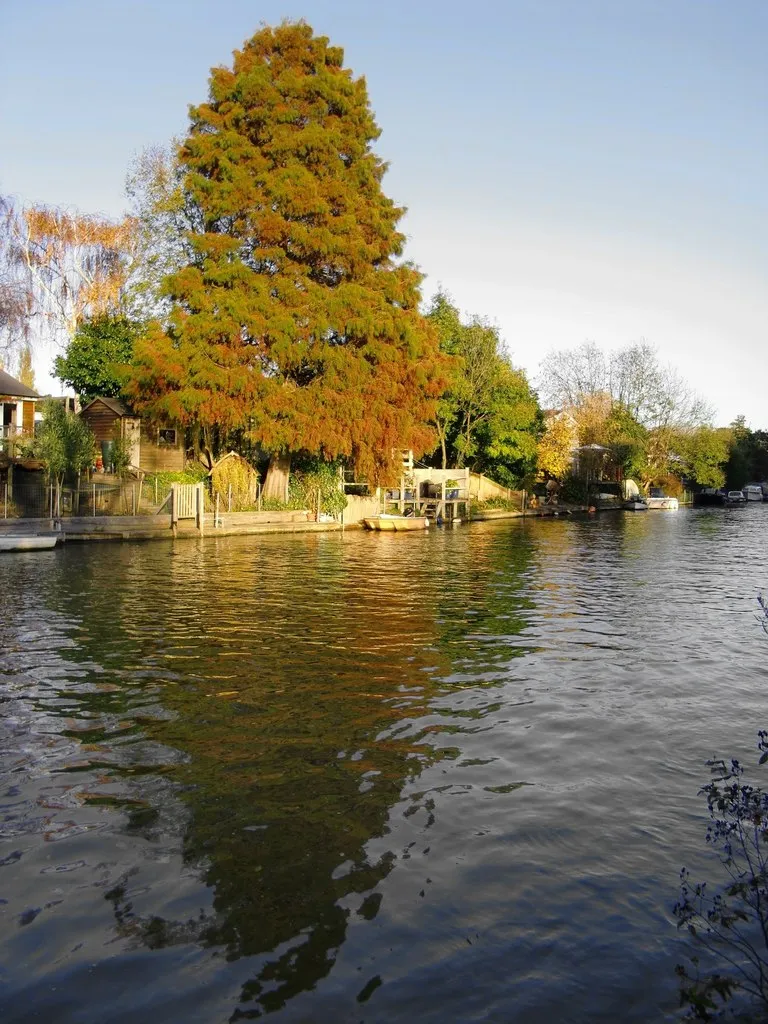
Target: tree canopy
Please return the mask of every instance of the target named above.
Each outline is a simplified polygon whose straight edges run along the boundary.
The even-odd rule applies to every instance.
[[[541,366],[540,383],[548,401],[567,414],[576,427],[579,445],[602,445],[611,451],[614,464],[620,467],[625,476],[636,477],[646,485],[667,480],[671,474],[705,486],[720,486],[724,479],[723,467],[728,458],[728,446],[721,433],[708,425],[713,411],[691,389],[673,368],[661,365],[653,348],[643,341],[606,354],[594,344],[586,343],[576,349],[550,353]]]
[[[30,322],[35,319],[36,335],[60,345],[68,344],[84,320],[119,308],[130,267],[135,236],[135,222],[130,218],[117,222],[102,217],[44,205],[15,206],[8,200],[0,200],[0,327],[29,343],[31,337]]]
[[[719,431],[724,438],[728,447],[726,474],[727,486],[739,489],[749,482],[760,482],[768,480],[768,431],[760,430],[753,431],[746,425],[744,416],[738,416],[729,427]]]
[[[398,449],[430,450],[435,443],[431,423],[444,383],[444,366],[433,330],[419,312],[421,274],[399,260],[405,239],[396,227],[404,211],[383,194],[381,183],[386,166],[370,147],[380,134],[371,112],[365,81],[343,67],[343,52],[302,22],[262,29],[234,53],[233,66],[212,69],[209,101],[191,109],[191,125],[178,155],[184,204],[192,226],[186,237],[191,257],[165,280],[164,289],[172,304],[167,330],[159,324],[137,345],[130,393],[136,406],[156,417],[184,424],[246,430],[266,451],[287,453],[303,451],[351,460],[361,476],[375,482],[393,474]]]
[[[538,437],[543,427],[537,399],[522,371],[514,367],[504,349],[496,327],[478,317],[463,323],[459,311],[446,294],[440,291],[434,298],[428,316],[436,327],[442,351],[452,359],[447,388],[438,405],[436,423],[440,443],[439,456],[442,465],[469,466],[480,472],[486,472],[502,483],[515,484],[535,466]]]
[[[641,341],[607,353],[588,341],[577,348],[550,352],[542,363],[539,376],[540,388],[545,401],[555,408],[578,408],[586,400],[600,395],[607,396],[647,430],[667,426],[693,427],[707,423],[712,418],[712,410],[687,384],[674,368],[660,363],[653,346]]]
[[[56,375],[63,383],[72,387],[84,403],[96,397],[116,397],[120,395],[125,375],[125,365],[131,361],[135,342],[142,329],[142,325],[121,316],[104,315],[82,323],[63,355],[56,358],[54,366]]]

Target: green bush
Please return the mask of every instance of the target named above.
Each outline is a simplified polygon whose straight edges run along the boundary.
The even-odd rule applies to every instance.
[[[314,458],[305,458],[294,462],[289,484],[289,495],[288,508],[305,509],[317,513],[319,496],[319,512],[339,516],[347,505],[347,499],[340,487],[339,467],[337,463],[330,463]]]
[[[208,476],[207,470],[201,465],[197,463],[190,463],[184,471],[169,471],[147,474],[143,480],[142,491],[145,501],[154,502],[156,493],[158,503],[162,503],[167,497],[170,492],[172,483],[190,484],[205,482]],[[206,491],[206,508],[208,504],[208,495]]]
[[[485,510],[521,511],[521,501],[499,497],[493,497],[481,502],[475,501],[471,501],[471,511],[474,513],[479,513]]]
[[[560,490],[559,497],[561,501],[574,504],[585,504],[588,502],[589,490],[587,483],[584,479],[573,476],[567,476],[563,481]]]

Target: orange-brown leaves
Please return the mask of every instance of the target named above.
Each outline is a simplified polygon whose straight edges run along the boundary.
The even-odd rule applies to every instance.
[[[204,229],[190,237],[195,256],[190,265],[168,278],[167,291],[177,302],[169,336],[143,348],[132,393],[135,402],[152,413],[204,424],[246,428],[267,450],[303,450],[351,459],[373,481],[387,474],[394,450],[413,448],[420,453],[434,444],[429,424],[446,376],[435,336],[418,311],[420,276],[412,268],[394,263],[405,241],[397,226],[404,212],[380,191],[385,166],[370,147],[380,133],[370,109],[365,82],[341,67],[342,51],[301,23],[263,29],[234,54],[233,67],[212,70],[209,101],[192,109],[189,135],[180,148],[186,198]]]

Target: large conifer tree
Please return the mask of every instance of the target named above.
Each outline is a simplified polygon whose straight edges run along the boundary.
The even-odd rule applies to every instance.
[[[343,52],[302,22],[262,29],[234,54],[233,66],[212,69],[209,102],[190,109],[191,128],[179,151],[188,209],[195,227],[189,236],[194,258],[165,281],[174,306],[169,329],[156,328],[137,348],[131,392],[135,405],[156,416],[187,424],[247,429],[254,440],[273,453],[310,452],[330,458],[346,455],[369,481],[387,479],[397,449],[429,450],[436,441],[430,425],[443,384],[442,363],[433,329],[418,312],[420,275],[412,266],[398,261],[405,238],[396,228],[403,213],[380,189],[386,167],[370,147],[380,133],[370,108],[365,81],[342,66]]]

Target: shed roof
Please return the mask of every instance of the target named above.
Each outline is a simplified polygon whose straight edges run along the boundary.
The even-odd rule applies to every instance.
[[[35,399],[39,399],[41,396],[31,388],[24,384],[0,368],[0,395],[6,395],[12,397]]]
[[[120,400],[116,398],[106,397],[98,396],[81,409],[82,414],[92,407],[95,403],[99,402],[105,405],[119,417],[133,417],[135,414]]]

